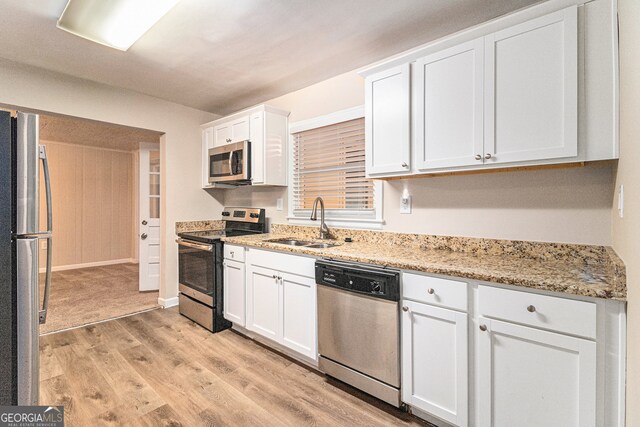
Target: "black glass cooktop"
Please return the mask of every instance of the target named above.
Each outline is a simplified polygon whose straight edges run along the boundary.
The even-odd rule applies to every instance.
[[[236,236],[259,233],[256,231],[245,230],[231,229],[224,229],[220,230],[194,231],[188,232],[178,233],[178,236],[184,239],[186,239],[206,243],[214,243],[222,237],[229,236],[229,237]]]

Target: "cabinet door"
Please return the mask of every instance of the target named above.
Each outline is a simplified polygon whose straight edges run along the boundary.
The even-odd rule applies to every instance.
[[[238,142],[248,140],[250,136],[250,121],[249,116],[246,116],[235,120],[231,122],[231,142]]]
[[[279,342],[282,334],[280,312],[281,314],[280,295],[280,287],[277,271],[250,265],[247,268],[247,312],[246,327],[250,330],[273,340]]]
[[[251,142],[251,176],[252,184],[263,184],[265,180],[265,158],[264,145],[265,147],[264,134],[265,125],[264,116],[264,112],[258,112],[250,116],[250,134],[249,138]]]
[[[417,104],[415,117],[416,167],[421,170],[482,164],[483,154],[483,116],[484,100],[483,95],[484,39],[480,38],[425,57],[416,62],[416,88],[415,93]]]
[[[468,426],[468,341],[467,314],[419,303],[403,301],[402,336],[403,401],[413,406],[436,416],[457,426]]]
[[[219,125],[214,128],[214,139],[213,146],[216,147],[222,146],[228,144],[232,142],[231,135],[231,127],[230,123],[224,123],[226,124]]]
[[[241,326],[245,326],[245,309],[246,305],[245,290],[245,267],[243,263],[225,259],[223,268],[224,274],[224,317],[228,320]]]
[[[365,93],[366,115],[365,119],[366,165],[367,175],[377,175],[406,173],[410,172],[410,67],[408,63],[365,78]]]
[[[317,359],[316,306],[316,288],[315,279],[297,275],[285,273],[281,273],[283,320],[283,344],[295,351],[315,360]]]
[[[213,127],[209,127],[202,130],[202,168],[203,180],[202,182],[204,187],[209,186],[209,161],[208,150],[214,146],[214,131]]]
[[[519,425],[568,427],[573,426],[596,426],[596,343],[588,340],[479,317],[479,325],[486,331],[478,330],[478,410],[480,426],[509,426]]]
[[[577,7],[573,7],[523,23],[485,37],[485,164],[572,157],[577,155]]]

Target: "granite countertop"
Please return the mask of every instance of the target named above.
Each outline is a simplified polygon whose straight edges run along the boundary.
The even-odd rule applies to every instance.
[[[573,245],[458,238],[442,238],[438,236],[425,236],[429,241],[418,235],[402,235],[397,233],[369,232],[375,238],[365,238],[346,244],[343,237],[334,241],[338,246],[322,249],[289,246],[267,241],[280,238],[293,238],[317,241],[308,233],[293,232],[294,228],[282,225],[270,234],[231,237],[223,238],[226,243],[334,259],[381,265],[406,270],[444,275],[569,294],[626,301],[626,281],[624,264],[609,247]]]

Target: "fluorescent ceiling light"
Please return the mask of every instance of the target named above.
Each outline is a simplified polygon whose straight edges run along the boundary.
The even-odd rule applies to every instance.
[[[125,51],[133,44],[180,1],[178,0],[69,0],[57,23],[57,27],[76,35],[104,45]]]

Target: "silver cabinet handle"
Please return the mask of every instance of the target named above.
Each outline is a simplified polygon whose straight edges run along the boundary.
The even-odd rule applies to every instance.
[[[402,165],[403,168],[407,168],[408,166],[409,165],[405,162],[403,162]]]
[[[427,291],[428,294],[434,294],[434,292],[435,292],[433,288],[428,288]]]
[[[480,330],[483,331],[487,331],[487,326],[483,324],[482,323],[479,327]]]
[[[226,141],[226,142],[230,142],[233,140],[231,138],[227,138]]]
[[[277,279],[277,277],[275,274],[273,275],[272,276],[273,279]]]
[[[146,225],[145,226],[149,223],[145,220],[143,220],[142,223],[142,225]]]
[[[527,308],[527,311],[531,313],[535,312],[536,310],[535,306],[531,305],[530,304]]]
[[[141,237],[142,241],[143,240],[147,239],[148,236],[147,233],[142,233],[140,237]]]
[[[488,153],[486,153],[484,158],[486,159],[490,159],[492,158],[492,154]]]
[[[402,309],[404,312],[408,312],[409,311],[409,307],[405,306],[403,306]]]
[[[233,258],[234,254],[234,251],[230,251],[230,254]]]
[[[476,155],[475,156],[475,160],[481,160],[482,158],[482,156],[478,154]]]

